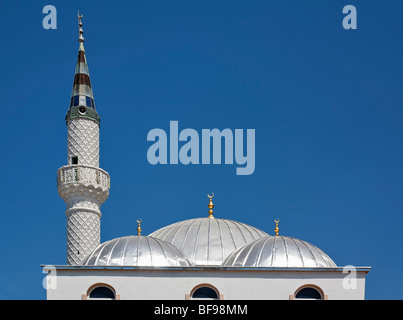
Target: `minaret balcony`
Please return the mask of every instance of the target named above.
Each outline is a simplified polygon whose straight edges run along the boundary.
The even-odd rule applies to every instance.
[[[81,196],[95,198],[101,203],[105,201],[109,195],[110,183],[110,178],[108,173],[100,168],[83,165],[68,165],[60,168],[57,173],[58,194],[64,199]]]

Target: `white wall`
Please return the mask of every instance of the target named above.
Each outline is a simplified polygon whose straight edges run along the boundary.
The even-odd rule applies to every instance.
[[[55,289],[47,289],[47,299],[81,299],[82,295],[87,293],[88,288],[97,283],[105,283],[113,287],[122,300],[127,299],[138,300],[145,299],[149,300],[156,299],[183,300],[188,293],[196,286],[202,283],[208,283],[216,287],[226,300],[237,299],[243,300],[252,299],[288,299],[300,286],[311,284],[320,287],[329,300],[338,299],[364,299],[365,285],[365,272],[357,272],[357,289],[344,289],[343,280],[347,276],[340,271],[275,271],[271,270],[265,271],[259,271],[197,270],[151,270],[137,269],[129,270],[103,269],[97,270],[81,269],[57,269],[56,277],[52,279]]]

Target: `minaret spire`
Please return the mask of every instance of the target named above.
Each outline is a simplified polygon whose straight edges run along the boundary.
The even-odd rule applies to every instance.
[[[84,40],[82,26],[83,15],[78,14],[79,34],[79,48],[69,109],[65,118],[67,127],[67,165],[58,170],[58,193],[66,203],[67,229],[67,265],[78,265],[100,242],[100,223],[101,213],[100,208],[102,204],[109,196],[110,178],[107,172],[99,168],[99,138],[100,118],[96,110],[93,95],[86,56],[83,44]]]
[[[82,25],[83,25],[82,21],[81,21],[83,17],[83,15],[80,15],[78,10],[78,15],[77,15],[79,27],[79,37],[78,41],[81,43],[85,42],[84,41]]]

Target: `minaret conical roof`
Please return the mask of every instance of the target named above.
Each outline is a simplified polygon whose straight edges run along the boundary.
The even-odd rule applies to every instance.
[[[81,20],[83,16],[78,15],[79,23],[79,38],[78,40],[80,43],[77,62],[75,72],[72,94],[71,95],[71,100],[70,107],[75,106],[82,106],[89,107],[95,109],[95,105],[94,100],[89,73],[89,70],[85,54],[83,33]]]
[[[75,71],[73,86],[71,95],[69,111],[66,117],[66,122],[72,118],[81,117],[92,119],[99,123],[100,120],[95,108],[93,92],[90,79],[89,70],[85,53],[83,32],[82,25],[82,19],[83,15],[78,15],[79,31],[79,48],[77,61]]]

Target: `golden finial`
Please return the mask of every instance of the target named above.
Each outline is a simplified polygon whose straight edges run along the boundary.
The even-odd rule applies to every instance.
[[[141,225],[142,219],[138,219],[140,220],[137,220],[138,226],[137,230],[138,234],[136,235],[141,236],[141,230],[142,232],[141,228],[140,223]]]
[[[209,209],[208,214],[209,212],[209,218],[213,218],[213,215],[214,211],[213,212],[214,205],[212,201],[213,196],[214,198],[214,193],[212,193],[211,197],[208,193],[207,195],[210,200],[209,201],[208,207]]]
[[[273,221],[277,224],[276,225],[274,232],[275,230],[275,236],[278,236],[279,235],[278,231],[279,233],[278,222],[279,224],[280,220],[275,220]]]

